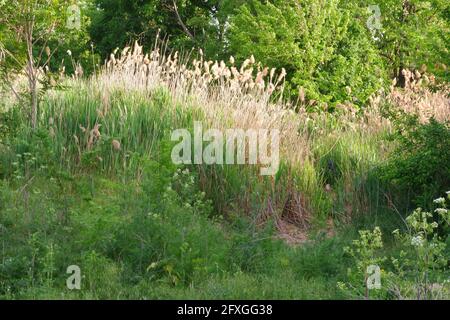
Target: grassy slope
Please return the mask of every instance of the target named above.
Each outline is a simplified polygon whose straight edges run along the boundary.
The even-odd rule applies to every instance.
[[[347,278],[346,268],[353,263],[345,256],[343,248],[355,238],[357,229],[380,225],[389,232],[401,225],[400,217],[383,202],[384,190],[375,173],[377,166],[385,160],[384,150],[390,149],[382,140],[383,131],[368,133],[361,129],[349,130],[344,123],[330,119],[320,119],[308,122],[303,130],[311,133],[311,156],[299,167],[284,162],[276,178],[260,178],[253,168],[243,166],[213,167],[175,167],[170,160],[171,143],[168,136],[174,128],[191,128],[193,120],[206,119],[200,107],[177,105],[165,90],[155,90],[149,95],[118,90],[111,93],[105,102],[99,93],[82,83],[63,92],[54,93],[42,104],[41,130],[33,134],[22,127],[1,151],[0,218],[0,298],[93,298],[97,299],[140,298],[158,299],[169,298],[234,298],[261,299],[266,298],[325,299],[345,297],[335,284]],[[293,190],[297,190],[305,197],[311,218],[310,243],[294,248],[277,239],[277,229],[273,224],[280,216],[283,200]],[[81,291],[66,290],[66,267],[74,264],[80,266],[83,276]],[[335,222],[335,236],[326,238],[322,230],[329,218]],[[101,139],[91,139],[97,120],[101,119]],[[267,200],[279,206],[267,216]],[[120,150],[114,149],[113,140],[120,141]],[[332,187],[331,191],[324,190],[327,183]],[[102,115],[107,105],[110,109]],[[396,250],[391,245],[386,250]]]

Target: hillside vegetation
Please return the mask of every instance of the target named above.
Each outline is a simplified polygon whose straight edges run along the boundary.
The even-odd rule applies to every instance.
[[[175,37],[173,46],[157,33],[151,46],[146,38],[112,52],[102,65],[96,60],[102,52],[88,52],[79,62],[71,50],[68,55],[72,71],[38,62],[32,50],[19,69],[11,57],[20,57],[21,48],[6,31],[0,38],[1,93],[0,108],[0,299],[450,299],[450,107],[448,75],[432,56],[414,56],[414,65],[427,58],[422,69],[407,65],[405,56],[392,58],[391,65],[382,60],[376,40],[350,15],[363,9],[354,1],[345,6],[338,1],[303,1],[309,16],[288,1],[249,1],[233,11],[229,45],[219,51],[209,37],[203,43],[206,49],[176,50],[202,41],[192,19],[185,28],[194,34]],[[176,143],[170,138],[175,129],[193,130],[197,120],[206,128],[279,130],[280,167],[275,175],[260,175],[260,165],[175,164],[170,156]],[[80,291],[68,289],[68,266],[79,266],[82,275]],[[99,37],[102,25],[93,23],[100,17],[93,15],[91,38]],[[381,286],[373,289],[369,281],[374,270],[380,274]],[[112,38],[97,40],[102,50],[111,50]],[[432,35],[447,21],[439,19],[428,32]],[[149,15],[132,6],[137,20]],[[267,28],[252,37],[256,22]],[[82,64],[85,57],[95,62],[83,70]],[[445,52],[439,34],[433,43]],[[306,26],[298,37],[292,30],[300,25]],[[187,16],[191,13],[188,4],[179,10]],[[386,37],[410,43],[387,32]],[[441,1],[434,1],[436,8],[445,7]],[[111,8],[98,11],[107,16]],[[316,21],[320,22],[315,30],[311,25]],[[388,8],[394,1],[383,1]],[[96,1],[101,8],[106,1]],[[431,60],[436,66],[426,67]]]

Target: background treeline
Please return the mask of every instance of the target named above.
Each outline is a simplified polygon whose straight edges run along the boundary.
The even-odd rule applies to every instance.
[[[252,55],[265,66],[282,68],[286,69],[290,86],[288,92],[296,99],[306,100],[309,105],[333,108],[340,104],[351,103],[361,107],[374,92],[387,84],[389,79],[398,77],[400,85],[404,85],[403,67],[431,71],[441,78],[448,80],[447,66],[449,62],[448,44],[449,40],[449,5],[447,1],[383,0],[376,3],[380,9],[380,26],[374,18],[378,12],[368,9],[373,1],[357,0],[344,1],[334,0],[252,0],[248,1],[236,0],[191,1],[155,0],[132,1],[128,0],[93,0],[88,11],[91,23],[87,30],[98,54],[105,59],[115,48],[123,46],[138,38],[145,47],[152,47],[158,32],[170,39],[170,47],[188,52],[193,47],[202,48],[209,59],[227,60],[229,56],[234,56],[239,63]],[[369,30],[368,24],[374,24],[375,29]]]
[[[286,68],[288,85],[284,94],[291,95],[293,101],[301,102],[311,108],[332,110],[349,104],[363,106],[375,91],[390,84],[393,77],[398,79],[398,85],[403,86],[405,82],[402,69],[409,69],[432,72],[439,80],[448,80],[447,66],[450,59],[448,50],[450,12],[448,0],[381,0],[376,2],[363,0],[342,1],[338,0],[210,0],[93,0],[73,1],[61,0],[52,2],[54,7],[47,6],[46,13],[49,17],[60,16],[59,32],[55,32],[47,44],[51,49],[58,48],[49,64],[55,69],[61,66],[62,61],[67,73],[74,72],[79,61],[86,74],[93,72],[117,48],[122,48],[136,40],[147,49],[153,48],[157,35],[169,40],[169,49],[180,50],[188,55],[193,48],[202,48],[207,59],[228,61],[230,56],[234,57],[238,65],[252,55],[264,66]],[[67,8],[75,3],[81,10],[81,29],[69,29],[64,27],[65,21],[71,18]],[[17,32],[9,32],[4,24],[0,41],[8,44],[17,50]],[[372,5],[379,6],[379,21],[377,11]],[[10,5],[13,9],[15,0]]]
[[[0,299],[332,299],[450,299],[450,122],[448,75],[448,29],[449,6],[445,1],[378,1],[380,25],[372,1],[303,0],[299,1],[138,1],[0,0]],[[257,166],[175,165],[171,159],[173,129],[192,128],[193,120],[223,131],[230,128],[280,130],[280,169],[274,177],[260,177]],[[82,268],[81,290],[68,290],[66,283],[70,264]],[[368,266],[378,265],[382,273],[382,289],[368,291]],[[79,7],[81,20],[75,20]],[[288,97],[279,100],[281,91]]]

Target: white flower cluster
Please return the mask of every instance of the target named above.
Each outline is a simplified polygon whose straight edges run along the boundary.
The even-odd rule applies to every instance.
[[[433,202],[437,204],[445,204],[445,198],[441,197],[436,199],[433,201]]]
[[[439,208],[435,209],[435,212],[439,214],[443,215],[447,214],[448,210],[444,208]]]
[[[419,247],[423,246],[424,240],[421,235],[420,235],[413,237],[411,240],[411,245],[414,246]]]

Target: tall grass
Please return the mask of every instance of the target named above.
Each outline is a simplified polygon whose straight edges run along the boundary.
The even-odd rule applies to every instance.
[[[176,53],[165,52],[162,44],[147,55],[136,45],[113,54],[100,72],[88,79],[66,79],[67,90],[48,92],[41,105],[40,130],[15,132],[11,141],[0,141],[0,174],[7,179],[0,181],[0,237],[3,248],[0,269],[0,297],[116,298],[340,298],[334,282],[344,277],[347,264],[342,248],[357,228],[351,224],[398,226],[401,215],[377,174],[377,169],[386,162],[395,145],[383,138],[393,129],[391,123],[382,117],[380,110],[386,101],[401,105],[397,98],[407,96],[407,104],[416,97],[409,87],[402,92],[393,87],[389,97],[374,97],[366,110],[338,109],[335,114],[306,112],[304,105],[294,106],[282,97],[285,72],[263,67],[251,57],[241,66],[235,66],[232,58],[229,62],[206,61],[201,53],[181,57]],[[247,165],[189,166],[192,184],[173,182],[179,172],[170,159],[172,129],[191,128],[194,120],[203,122],[203,128],[280,129],[280,169],[274,177],[259,176],[258,167]],[[65,296],[58,287],[68,261],[81,264],[86,273],[87,290]],[[440,102],[431,112],[446,119],[448,102],[439,94],[428,93],[426,100]],[[303,246],[288,246],[274,237],[290,244]]]
[[[43,104],[40,122],[51,132],[56,154],[62,167],[74,170],[100,170],[108,174],[127,172],[139,176],[144,158],[158,158],[162,146],[170,146],[169,136],[172,129],[191,128],[194,120],[201,120],[207,126],[219,129],[239,128],[244,129],[280,129],[280,153],[282,167],[275,177],[260,177],[252,166],[199,166],[195,168],[200,174],[200,186],[214,202],[217,214],[239,213],[252,217],[257,224],[273,219],[277,221],[286,219],[286,209],[298,216],[296,224],[307,230],[315,219],[322,223],[331,217],[348,221],[354,214],[374,212],[381,208],[379,201],[385,197],[371,171],[382,162],[390,147],[380,142],[383,135],[390,130],[390,123],[381,117],[375,100],[373,107],[360,112],[350,109],[338,110],[336,117],[325,113],[309,113],[302,105],[294,111],[289,101],[282,98],[285,72],[263,67],[251,57],[240,66],[234,65],[234,61],[206,61],[201,52],[182,57],[176,52],[165,52],[165,45],[158,45],[147,55],[137,43],[132,47],[127,47],[119,53],[112,54],[100,73],[88,79],[68,80],[69,90],[62,92],[50,92]]]
[[[201,186],[213,200],[218,214],[238,211],[253,217],[256,221],[282,218],[284,208],[292,206],[292,197],[302,199],[295,210],[299,216],[328,217],[350,219],[354,214],[376,212],[384,207],[386,195],[373,172],[384,160],[392,147],[381,138],[391,130],[391,124],[380,114],[381,96],[373,98],[371,107],[358,111],[342,106],[335,114],[306,112],[304,104],[294,108],[283,96],[285,71],[262,67],[252,56],[237,67],[231,57],[230,62],[205,60],[201,51],[182,56],[175,52],[167,52],[166,46],[158,40],[152,52],[145,54],[139,44],[114,52],[99,73],[88,79],[68,80],[69,90],[62,92],[51,92],[42,104],[41,125],[49,129],[61,167],[79,170],[89,168],[111,174],[123,171],[139,175],[143,158],[159,157],[160,145],[170,146],[169,136],[172,129],[191,128],[194,120],[203,121],[205,126],[221,129],[235,128],[248,129],[280,129],[280,155],[284,167],[275,178],[258,177],[255,169],[248,166],[224,167],[196,167],[201,175]],[[441,117],[446,117],[444,103],[439,95],[429,93],[426,99],[441,102],[434,112]],[[397,102],[400,96],[411,101],[412,93],[400,94],[392,87],[388,100]],[[418,84],[414,81],[407,92],[413,92]]]

